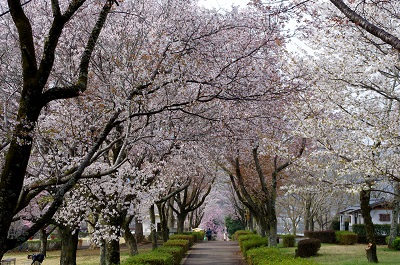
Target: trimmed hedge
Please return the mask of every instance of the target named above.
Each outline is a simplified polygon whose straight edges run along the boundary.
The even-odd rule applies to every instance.
[[[244,257],[246,257],[247,253],[250,249],[259,247],[264,246],[268,246],[268,238],[259,237],[255,237],[248,240],[243,241],[241,247],[242,252]]]
[[[390,224],[374,224],[375,235],[378,236],[386,236],[390,235]],[[356,233],[356,234],[360,236],[364,236],[366,235],[365,228],[365,224],[354,224],[352,227],[352,231]],[[398,231],[398,236],[400,236],[400,226],[399,224]]]
[[[336,240],[338,244],[343,245],[353,245],[356,243],[357,243],[358,236],[356,233],[347,231],[336,231]]]
[[[287,234],[289,235],[282,235],[281,238],[282,236],[282,241],[283,247],[294,247],[295,245],[295,236],[293,235]]]
[[[163,246],[154,250],[155,253],[159,252],[162,253],[167,253],[172,255],[173,256],[173,260],[175,265],[179,265],[185,255],[185,252],[183,248],[179,246]]]
[[[309,238],[319,239],[321,243],[332,243],[332,244],[336,243],[336,238],[335,231],[333,230],[326,230],[324,231],[306,231],[305,230],[304,235]]]
[[[245,234],[238,236],[238,239],[237,240],[240,248],[242,251],[243,246],[243,242],[247,241],[252,239],[261,238],[261,236],[254,234]]]
[[[138,254],[138,255],[128,257],[125,261],[120,264],[123,265],[135,265],[141,264],[162,265],[175,265],[174,263],[174,259],[172,254],[154,251],[150,251],[150,252]]]
[[[189,242],[189,247],[193,246],[193,245],[195,241],[195,237],[194,235],[184,234],[173,234],[175,235],[170,235],[169,238],[170,240],[181,239],[188,240]]]
[[[189,241],[184,239],[171,239],[163,243],[163,246],[178,246],[183,248],[185,253],[188,251],[189,247]]]
[[[286,255],[281,253],[278,248],[258,247],[260,248],[254,248],[248,251],[247,254],[246,261],[248,265],[318,265],[315,261],[300,258],[296,258],[291,255]]]
[[[298,257],[303,257],[301,258],[315,256],[320,248],[321,246],[321,241],[318,239],[314,239],[310,238],[312,239],[305,239],[298,242],[298,247],[295,252],[295,256]]]
[[[254,234],[255,234],[255,233],[249,230],[237,230],[232,236],[232,237],[234,241],[238,241],[238,237],[243,235]]]
[[[201,231],[197,232],[193,231],[191,232],[185,232],[182,234],[187,235],[193,235],[194,237],[194,242],[198,242],[203,240],[205,232],[203,231]]]

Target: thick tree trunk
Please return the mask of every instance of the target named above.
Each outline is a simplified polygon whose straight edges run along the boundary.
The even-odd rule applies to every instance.
[[[271,247],[276,247],[278,242],[277,230],[277,221],[275,207],[275,203],[271,202],[270,201],[271,205],[269,215],[268,221],[269,227],[268,242],[268,246]]]
[[[371,216],[370,211],[371,213],[370,200],[370,190],[361,190],[360,195],[361,209],[364,220],[367,239],[368,245],[366,249],[366,253],[368,261],[368,262],[373,263],[378,263],[377,252],[375,234],[374,227]]]
[[[106,245],[105,240],[102,239],[100,243],[100,263],[98,264],[102,265],[106,265]]]
[[[105,244],[105,252],[106,250],[105,257],[105,265],[115,265],[120,264],[120,247],[119,240],[113,240],[111,241],[106,241]]]
[[[64,226],[59,226],[59,228],[61,239],[61,250],[60,265],[76,265],[76,256],[78,241],[78,230],[74,233],[73,233],[75,229],[72,229],[68,227]]]
[[[186,219],[187,215],[188,214],[184,214],[182,213],[178,215],[177,216],[177,233],[183,233],[184,231],[184,223]]]
[[[398,220],[399,216],[400,192],[400,183],[398,182],[396,182],[394,186],[394,190],[395,196],[393,202],[392,220],[391,223],[390,234],[388,242],[388,246],[389,248],[393,248],[393,243],[398,233]]]
[[[138,254],[138,248],[135,236],[132,234],[129,228],[129,222],[125,222],[122,227],[124,231],[124,232],[123,236],[129,252],[129,255],[134,255]]]

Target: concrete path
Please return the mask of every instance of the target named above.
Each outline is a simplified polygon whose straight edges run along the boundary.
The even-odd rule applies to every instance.
[[[237,242],[233,241],[202,241],[197,243],[196,243],[188,253],[188,254],[181,264],[186,265],[244,265],[246,264],[241,253]]]

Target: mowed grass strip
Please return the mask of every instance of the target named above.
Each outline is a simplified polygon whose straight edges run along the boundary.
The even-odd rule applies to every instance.
[[[367,262],[365,247],[366,249],[366,244],[345,245],[327,244],[322,244],[317,256],[308,258],[315,261],[319,264],[324,265],[371,265]],[[378,256],[379,264],[391,265],[400,264],[400,251],[392,250],[388,249],[387,246],[378,246]],[[280,252],[287,254],[292,254],[294,255],[296,247],[290,248],[280,248]]]
[[[309,259],[313,260],[322,265],[371,265],[367,261],[365,250],[366,244],[347,245],[322,244],[317,256],[309,258]],[[388,246],[378,246],[378,256],[379,264],[390,265],[400,264],[400,251],[391,250],[386,247]],[[92,250],[86,249],[78,250],[77,255],[77,264],[82,265],[95,265],[99,264],[99,249]],[[59,265],[60,251],[49,251],[47,257],[43,263],[47,265]],[[17,258],[17,264],[24,264],[28,261],[26,256],[33,253],[27,252],[16,252],[14,253],[7,253],[3,258],[12,257]],[[294,255],[296,247],[289,248],[280,248],[280,252],[287,254]],[[121,261],[125,260],[128,256],[127,248],[121,247]],[[151,244],[150,244],[139,247],[139,252],[146,252],[151,250]]]
[[[100,249],[78,249],[76,263],[79,265],[98,265],[100,261]],[[16,258],[16,264],[30,264],[27,258],[27,254],[35,254],[32,252],[15,252],[11,253],[7,253],[3,258]],[[43,264],[48,265],[60,265],[60,258],[61,254],[60,249],[56,251],[48,251],[47,256],[43,262]],[[121,262],[128,258],[128,252],[127,247],[121,246]],[[139,252],[142,253],[147,252],[151,250],[151,244],[147,244],[145,245],[139,245]]]

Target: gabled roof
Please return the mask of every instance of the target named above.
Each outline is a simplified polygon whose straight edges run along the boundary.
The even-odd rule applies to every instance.
[[[382,198],[380,199],[371,199],[369,204],[372,209],[375,208],[382,206],[382,207],[387,208],[389,207],[390,203],[385,200]],[[355,205],[353,206],[347,207],[347,208],[341,211],[338,212],[341,214],[350,214],[356,212],[361,211],[361,206],[359,205]]]

